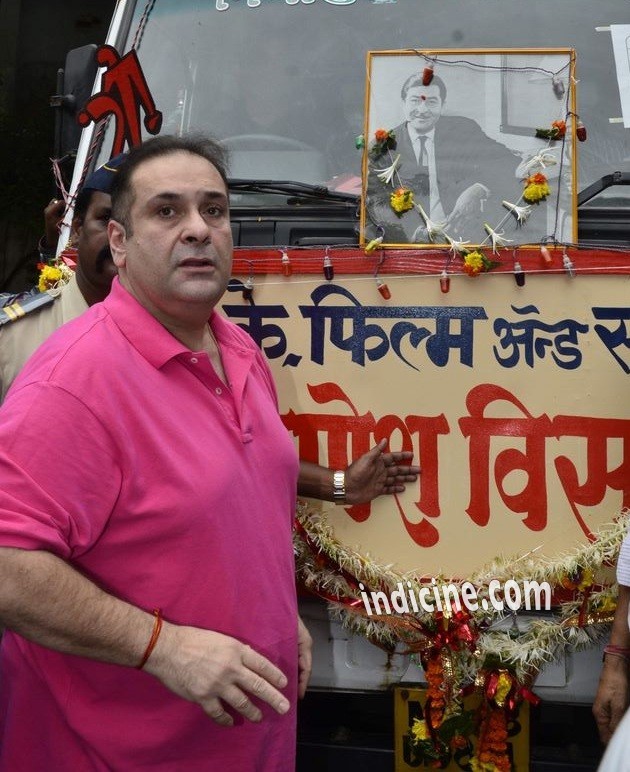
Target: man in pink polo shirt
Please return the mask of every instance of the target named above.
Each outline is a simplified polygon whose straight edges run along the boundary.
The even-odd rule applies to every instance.
[[[114,184],[109,236],[119,274],[107,299],[54,333],[23,368],[0,411],[0,622],[6,627],[0,657],[0,769],[12,772],[150,769],[154,771],[289,772],[295,762],[295,696],[305,689],[310,667],[310,640],[297,615],[291,533],[299,465],[293,445],[279,418],[273,381],[261,352],[243,331],[214,312],[230,275],[232,247],[226,178],[220,149],[206,140],[158,137],[131,151]]]

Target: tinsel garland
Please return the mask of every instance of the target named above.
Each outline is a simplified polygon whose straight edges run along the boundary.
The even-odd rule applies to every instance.
[[[298,506],[294,543],[298,575],[308,589],[327,600],[333,616],[351,631],[390,651],[396,650],[414,654],[426,668],[440,662],[445,693],[450,696],[443,712],[449,718],[459,710],[461,697],[472,690],[480,692],[485,700],[481,705],[496,704],[495,685],[503,680],[511,684],[509,698],[499,707],[509,713],[524,699],[535,700],[529,689],[541,668],[558,657],[565,650],[579,650],[595,644],[605,636],[614,615],[616,587],[596,585],[595,577],[603,568],[614,566],[630,520],[630,511],[624,510],[609,524],[601,528],[595,541],[554,558],[536,556],[532,553],[517,557],[498,557],[466,580],[454,580],[439,576],[441,582],[461,586],[467,580],[477,589],[478,610],[457,613],[453,610],[368,615],[360,591],[380,591],[390,595],[401,584],[417,595],[423,584],[414,573],[399,573],[390,565],[381,565],[371,558],[341,544],[324,514],[314,512],[303,501]],[[523,619],[509,611],[497,611],[490,602],[484,610],[481,600],[490,598],[488,587],[492,580],[503,583],[509,580],[547,582],[554,589],[571,589],[574,598],[555,607],[553,616]]]

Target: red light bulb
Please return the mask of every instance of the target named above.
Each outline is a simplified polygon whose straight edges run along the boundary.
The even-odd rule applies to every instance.
[[[386,300],[391,299],[391,293],[389,289],[388,285],[378,278],[377,277],[376,282],[377,288],[382,297]]]
[[[576,129],[576,133],[577,139],[581,142],[586,141],[587,137],[587,131],[585,126],[580,119],[578,122]]]
[[[286,251],[283,251],[281,259],[283,276],[288,277],[292,275],[292,267],[290,259]]]
[[[334,268],[330,256],[326,255],[324,258],[323,266],[323,270],[324,276],[326,280],[331,281],[334,277]]]

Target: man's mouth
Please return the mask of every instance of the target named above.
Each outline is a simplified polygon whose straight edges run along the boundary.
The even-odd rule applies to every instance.
[[[179,267],[187,267],[198,268],[213,267],[214,265],[213,261],[209,258],[201,257],[191,257],[180,261]]]

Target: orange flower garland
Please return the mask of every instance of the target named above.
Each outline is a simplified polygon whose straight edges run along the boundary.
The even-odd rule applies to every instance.
[[[477,749],[470,763],[471,772],[511,772],[511,763],[507,755],[508,746],[507,741],[508,735],[506,710],[497,707],[486,700],[483,706],[482,718]]]
[[[565,136],[566,132],[566,122],[563,120],[552,121],[552,131],[555,130],[556,137],[561,138]]]
[[[474,730],[474,711],[458,709],[454,713],[447,687],[449,677],[446,671],[447,667],[448,647],[434,647],[429,652],[425,652],[421,658],[427,684],[423,718],[415,718],[409,732],[416,760],[420,761],[426,766],[442,769],[446,768],[454,757],[462,754],[469,756],[472,751],[472,744],[469,738]]]
[[[535,136],[538,138],[554,140],[564,138],[566,134],[566,122],[563,120],[552,121],[551,128],[540,128],[536,129]]]
[[[374,132],[374,140],[369,152],[370,156],[376,159],[383,155],[388,150],[396,149],[396,137],[394,131],[380,128]]]
[[[431,728],[436,729],[441,725],[444,716],[445,704],[445,700],[443,687],[444,683],[444,673],[441,652],[439,652],[426,661],[425,673],[428,685],[427,692],[427,703],[429,706],[429,715],[427,717],[430,721]]]
[[[513,675],[504,670],[488,672],[483,689],[483,700],[480,708],[481,718],[478,736],[478,744],[470,765],[472,772],[510,772],[512,767],[508,754],[508,716],[512,715],[516,705],[514,692],[516,683]]]

